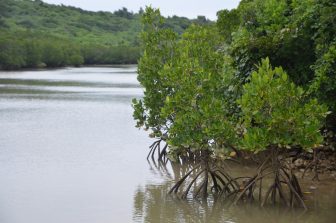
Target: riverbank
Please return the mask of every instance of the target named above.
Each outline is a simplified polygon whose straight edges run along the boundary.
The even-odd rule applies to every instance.
[[[70,68],[91,68],[89,67],[96,68],[121,68],[136,67],[137,65],[138,64],[131,63],[129,64],[87,64],[79,66],[71,66],[53,67],[42,67],[36,68],[22,68],[6,70],[7,69],[0,69],[0,72],[18,72],[23,71],[21,72],[28,71],[46,71],[50,70],[50,71],[54,70],[58,70]]]
[[[330,176],[335,178],[336,180],[336,152],[331,150],[320,150],[317,154],[317,173],[322,174],[330,175]],[[299,154],[298,155],[297,157],[289,158],[289,162],[291,163],[291,167],[297,171],[304,173],[306,170],[306,175],[313,175],[314,170],[315,166],[313,162],[314,162],[314,155],[311,153],[304,152]]]
[[[324,175],[324,178],[328,177],[336,180],[336,151],[329,146],[326,146],[321,148],[316,151],[316,159],[314,159],[314,153],[308,152],[301,149],[293,149],[289,150],[282,154],[283,157],[286,157],[285,161],[290,169],[292,169],[299,178],[302,178],[303,174],[307,178],[314,178],[315,172],[320,176]],[[259,154],[255,154],[248,152],[241,153],[238,157],[234,151],[230,156],[239,163],[243,165],[252,166],[259,165],[268,153],[265,151]]]

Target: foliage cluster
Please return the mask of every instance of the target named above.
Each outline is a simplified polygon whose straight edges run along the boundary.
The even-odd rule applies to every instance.
[[[271,64],[275,66],[280,66],[288,72],[289,79],[317,98],[322,102],[328,105],[332,113],[328,118],[327,126],[335,131],[336,123],[335,108],[336,92],[335,46],[336,38],[336,2],[331,0],[281,0],[277,1],[273,0],[247,0],[241,2],[237,8],[230,11],[225,10],[218,12],[218,20],[217,25],[219,30],[226,39],[227,47],[227,53],[234,59],[234,65],[237,69],[237,73],[242,83],[248,82],[250,74],[257,68],[254,65],[259,63],[262,58],[269,57]]]
[[[134,117],[137,121],[137,126],[152,130],[152,137],[164,139],[170,146],[170,154],[184,153],[187,149],[214,151],[233,148],[246,149],[256,152],[267,149],[272,145],[283,148],[294,146],[300,146],[306,149],[311,149],[323,143],[323,139],[320,133],[328,108],[324,105],[320,105],[317,99],[306,93],[304,86],[297,86],[291,77],[296,75],[288,75],[281,67],[271,68],[269,57],[263,60],[256,71],[254,66],[249,67],[250,75],[245,78],[231,53],[227,48],[227,34],[223,34],[216,26],[191,26],[178,39],[178,34],[172,30],[164,27],[162,19],[158,10],[147,8],[144,17],[145,28],[142,38],[145,48],[144,53],[139,62],[138,79],[145,89],[144,99],[134,101]],[[270,27],[275,29],[281,20],[271,21]],[[233,37],[231,48],[235,47],[238,40]],[[273,1],[266,1],[269,5]],[[244,0],[240,7],[244,6]]]
[[[317,147],[323,143],[323,138],[319,130],[324,122],[323,121],[327,113],[327,107],[319,104],[317,100],[307,98],[302,88],[289,81],[288,76],[280,66],[274,69],[270,66],[268,58],[262,62],[258,70],[253,72],[249,82],[243,86],[243,95],[239,100],[239,104],[242,109],[243,119],[243,124],[246,130],[242,140],[242,148],[252,149],[256,151],[264,150],[271,145],[275,145],[281,148],[285,148],[292,145],[298,145],[308,150]]]

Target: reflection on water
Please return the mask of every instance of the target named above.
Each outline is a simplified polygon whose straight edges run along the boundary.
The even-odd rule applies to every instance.
[[[225,204],[209,199],[207,203],[191,200],[183,201],[167,196],[167,192],[175,181],[188,172],[188,166],[172,165],[168,162],[166,166],[146,162],[148,146],[152,143],[146,132],[136,129],[132,116],[131,98],[141,97],[143,92],[136,79],[136,67],[132,66],[121,67],[90,67],[37,71],[9,72],[0,72],[0,223],[61,223],[160,222],[334,222],[336,197],[335,181],[320,183],[317,190],[310,191],[307,195],[311,211],[303,215],[298,211],[293,212],[284,210],[262,209],[255,207],[229,207]],[[234,175],[243,175],[252,169],[232,166],[230,172]],[[312,184],[307,182],[306,189]]]
[[[303,187],[306,192],[306,201],[310,210],[306,212],[301,209],[292,210],[285,208],[273,208],[269,207],[261,208],[255,204],[246,204],[236,206],[218,199],[215,203],[212,198],[205,201],[189,199],[189,200],[181,200],[174,196],[168,195],[169,190],[180,176],[188,170],[184,166],[168,164],[164,165],[153,162],[149,164],[155,173],[161,176],[165,179],[165,183],[158,185],[153,185],[149,184],[136,190],[134,197],[134,205],[133,220],[136,222],[205,222],[209,223],[216,222],[238,223],[241,222],[247,223],[252,222],[264,223],[273,222],[281,222],[285,223],[290,222],[300,222],[304,223],[309,222],[313,223],[320,222],[335,222],[336,216],[334,212],[336,205],[336,183],[334,179],[324,180],[318,186],[318,190],[309,190],[309,186],[312,184],[309,180],[303,181]],[[230,168],[232,173],[237,174],[247,173],[252,171],[240,166],[235,165]]]

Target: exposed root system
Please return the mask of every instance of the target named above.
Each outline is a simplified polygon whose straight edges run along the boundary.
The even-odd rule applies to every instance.
[[[307,209],[307,208],[303,200],[303,194],[297,179],[292,170],[288,168],[278,154],[277,150],[273,150],[270,156],[262,163],[258,169],[257,174],[248,180],[243,183],[242,187],[239,192],[236,196],[234,203],[250,201],[251,202],[255,200],[255,195],[257,195],[260,202],[261,206],[263,206],[267,203],[271,203],[274,205],[277,203],[281,202],[290,207],[298,206]],[[270,186],[267,183],[266,189],[262,182],[266,180],[266,177],[270,177],[271,181]]]
[[[166,144],[161,148],[163,140],[159,139],[151,145],[147,160],[151,159],[153,162],[153,168],[165,173],[171,178],[173,178],[166,166],[167,162],[171,163],[172,170],[174,171],[174,176],[177,181],[170,190],[168,194],[174,194],[183,199],[190,197],[205,199],[211,194],[214,197],[215,201],[222,197],[225,200],[229,200],[235,204],[247,202],[259,201],[260,206],[282,204],[288,207],[300,207],[307,209],[299,183],[297,178],[290,167],[286,162],[286,158],[284,154],[280,154],[276,147],[270,149],[258,168],[256,174],[252,177],[242,177],[232,178],[225,170],[228,168],[219,168],[214,159],[210,155],[210,151],[194,151],[187,149],[184,154],[180,154],[176,162],[169,162],[167,155],[167,149],[168,145]],[[314,179],[318,180],[317,171],[318,161],[317,152],[315,149],[314,154],[314,159],[307,167],[307,169],[313,167],[315,171]]]
[[[221,194],[225,196],[230,194],[238,190],[238,185],[236,181],[225,171],[219,168],[214,164],[210,164],[210,159],[208,155],[206,155],[200,164],[196,166],[189,171],[179,180],[176,183],[169,192],[170,195],[172,193],[177,194],[179,191],[181,194],[181,198],[186,199],[191,192],[194,198],[199,198],[206,199],[210,192],[218,196]]]

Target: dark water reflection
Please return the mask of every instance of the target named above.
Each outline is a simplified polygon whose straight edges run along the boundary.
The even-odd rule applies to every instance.
[[[9,72],[0,72],[0,223],[68,223],[159,222],[335,222],[336,199],[335,180],[325,181],[307,195],[311,211],[303,215],[300,211],[290,211],[274,209],[260,209],[256,207],[229,207],[225,204],[215,203],[210,198],[206,204],[192,200],[182,201],[166,195],[173,183],[189,169],[185,166],[162,166],[146,162],[148,147],[153,141],[147,137],[147,132],[136,130],[132,115],[131,98],[142,97],[143,91],[136,79],[136,67],[132,66],[120,67],[89,67],[39,71]],[[254,170],[243,167],[232,167],[230,171],[235,175],[243,175]],[[312,183],[306,182],[306,188],[310,187]]]

